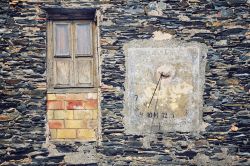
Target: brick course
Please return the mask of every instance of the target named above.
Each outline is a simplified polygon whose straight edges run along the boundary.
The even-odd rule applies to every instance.
[[[76,130],[74,129],[58,129],[57,132],[57,137],[55,138],[60,139],[76,139],[77,138],[76,135]]]
[[[84,104],[82,100],[69,100],[71,101],[66,101],[66,109],[68,110],[83,109],[84,109]]]
[[[96,140],[96,135],[94,134],[96,134],[95,130],[91,129],[81,129],[77,130],[77,137],[82,139],[87,140],[93,141]]]
[[[47,101],[47,109],[50,110],[59,110],[64,109],[64,102],[59,100],[51,100]]]
[[[47,114],[48,122],[50,130],[50,139],[57,139],[55,140],[62,139],[71,140],[73,139],[87,141],[91,141],[96,140],[96,133],[98,126],[98,100],[96,99],[97,95],[96,93],[69,93],[65,94],[47,94]]]
[[[49,128],[51,129],[55,129],[64,128],[64,121],[62,120],[49,120],[48,124],[49,122]]]

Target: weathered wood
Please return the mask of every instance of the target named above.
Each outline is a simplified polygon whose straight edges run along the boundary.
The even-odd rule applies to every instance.
[[[48,25],[49,31],[53,31],[53,33],[49,32],[51,35],[50,41],[47,43],[51,43],[51,39],[53,40],[52,44],[48,46],[48,64],[50,69],[54,72],[48,71],[50,81],[49,86],[49,90],[55,89],[56,91],[62,88],[65,90],[65,88],[71,89],[80,88],[95,88],[97,80],[96,76],[97,72],[96,59],[97,61],[96,52],[95,25],[91,21],[83,20],[78,21],[53,21],[49,27]]]
[[[75,74],[76,86],[87,87],[92,87],[93,85],[93,60],[92,58],[86,59],[88,58],[77,58],[75,64],[75,71],[78,71]]]
[[[53,25],[52,21],[49,21],[47,24],[47,70],[46,68],[47,72],[47,84],[48,88],[53,87],[53,77],[52,79],[53,73],[53,58],[51,58],[55,55],[53,55],[53,51],[54,53],[52,45],[53,41]]]
[[[97,92],[98,90],[98,88],[96,87],[83,87],[85,88],[79,87],[69,87],[71,88],[67,87],[56,87],[52,88],[49,88],[47,89],[47,93],[70,93],[85,92]]]
[[[55,33],[54,31],[55,37],[54,41],[55,43],[55,56],[69,56],[70,54],[70,24],[62,23],[56,23],[55,26]]]
[[[82,23],[76,24],[76,35],[75,33],[76,37],[76,52],[77,56],[91,56],[92,52],[92,32],[91,23],[89,22],[85,22],[87,23]]]
[[[54,62],[54,76],[53,74],[54,81],[54,85],[57,87],[70,87],[72,85],[72,81],[73,77],[72,78],[73,70],[73,63],[71,59],[64,59],[56,58]]]
[[[47,19],[50,20],[94,20],[95,18],[96,9],[94,8],[70,8],[46,7],[41,8],[47,12]]]

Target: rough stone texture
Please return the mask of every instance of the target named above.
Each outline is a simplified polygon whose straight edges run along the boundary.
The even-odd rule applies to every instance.
[[[5,165],[58,165],[67,162],[76,163],[76,161],[69,161],[66,154],[73,152],[83,153],[78,147],[89,147],[85,144],[80,142],[68,144],[62,142],[58,143],[50,150],[44,146],[45,142],[46,106],[46,42],[46,17],[41,7],[47,5],[65,6],[69,7],[76,6],[86,7],[93,6],[99,7],[101,15],[99,27],[100,33],[101,78],[102,85],[101,89],[102,139],[100,143],[90,145],[96,147],[97,154],[93,153],[97,160],[91,160],[93,165],[241,165],[249,165],[249,102],[250,98],[249,93],[249,41],[250,37],[249,26],[249,1],[241,0],[162,0],[163,8],[157,8],[157,11],[162,11],[162,15],[154,16],[147,15],[146,7],[152,0],[106,0],[100,1],[74,0],[54,1],[46,0],[39,2],[32,0],[12,1],[0,0],[0,62],[1,66],[0,73],[0,143],[0,164]],[[125,63],[123,44],[135,39],[150,39],[155,31],[160,31],[168,33],[178,40],[194,41],[206,44],[208,49],[205,84],[203,119],[209,125],[204,132],[193,133],[170,132],[165,134],[157,133],[153,138],[147,138],[140,135],[129,135],[125,134],[123,119],[124,99]],[[80,163],[88,162],[88,158],[81,155]],[[51,152],[56,149],[62,151],[61,156]],[[93,154],[85,149],[86,154]]]
[[[180,131],[184,132],[201,130],[202,124],[203,90],[204,92],[205,72],[206,59],[207,51],[206,46],[193,42],[186,43],[173,40],[162,41],[144,40],[140,40],[136,41],[132,41],[124,46],[126,65],[126,84],[124,118],[127,133],[145,135],[159,132]]]

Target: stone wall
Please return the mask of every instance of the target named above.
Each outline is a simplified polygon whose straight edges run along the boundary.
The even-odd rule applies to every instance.
[[[0,107],[0,164],[5,165],[56,165],[65,163],[109,165],[249,165],[249,68],[249,41],[250,37],[249,26],[249,0],[160,0],[156,1],[146,0],[104,0],[96,1],[78,0],[51,1],[15,0],[8,1],[0,0],[0,29],[1,45],[0,94],[1,98]],[[204,132],[178,132],[158,133],[151,138],[140,135],[129,135],[125,133],[123,118],[125,83],[125,56],[123,48],[124,44],[136,39],[146,40],[151,38],[160,39],[172,39],[187,41],[194,41],[206,44],[208,48],[207,62],[205,79],[203,119],[209,125]],[[78,142],[56,142],[50,147],[46,139],[46,49],[46,16],[41,7],[50,5],[69,7],[98,7],[101,15],[99,24],[101,53],[101,95],[100,99],[101,105],[101,140],[98,144]]]

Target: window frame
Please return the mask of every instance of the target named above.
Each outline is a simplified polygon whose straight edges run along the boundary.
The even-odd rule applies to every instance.
[[[97,26],[97,22],[93,20],[86,20],[80,19],[78,20],[48,20],[47,25],[47,80],[47,92],[49,93],[82,92],[97,92],[98,90],[100,77],[99,79],[99,70],[98,65],[99,63],[97,46],[98,44],[97,34],[98,32]],[[55,62],[55,58],[71,58],[74,64],[78,62],[74,59],[77,57],[77,53],[75,52],[77,47],[76,30],[76,26],[77,24],[86,23],[86,22],[91,24],[92,32],[92,39],[91,43],[92,49],[92,56],[94,57],[88,56],[81,56],[79,57],[84,59],[93,58],[92,69],[93,85],[91,86],[76,86],[76,84],[68,86],[58,86],[56,87],[54,82],[55,68],[54,64]],[[55,49],[54,45],[55,41],[55,24],[69,24],[70,34],[70,44],[69,42],[70,47],[69,49],[71,57],[65,57],[61,56],[57,57],[54,57],[55,53]],[[74,80],[78,77],[76,76],[78,72],[75,72],[73,74]],[[74,71],[76,70],[76,65],[73,64]]]

